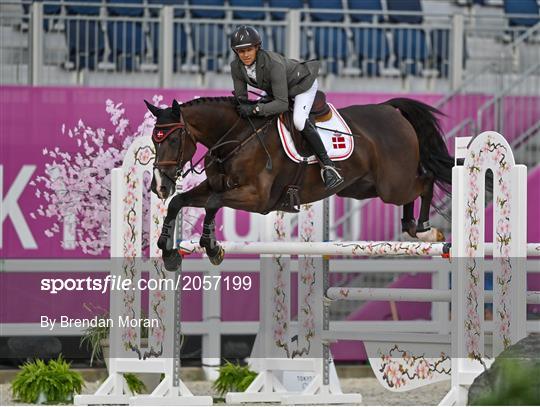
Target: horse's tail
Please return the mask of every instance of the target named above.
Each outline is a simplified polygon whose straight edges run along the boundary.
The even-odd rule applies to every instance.
[[[419,141],[420,157],[420,162],[423,168],[434,175],[436,185],[440,187],[449,196],[451,192],[452,174],[452,168],[454,165],[454,158],[449,154],[437,115],[444,115],[438,109],[418,101],[406,98],[396,98],[383,103],[389,105],[399,110],[404,117],[409,121],[415,130]]]

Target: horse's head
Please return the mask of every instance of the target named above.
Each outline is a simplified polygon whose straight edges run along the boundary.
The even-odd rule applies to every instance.
[[[184,166],[193,156],[196,150],[196,144],[194,139],[188,132],[182,119],[180,107],[178,102],[174,99],[171,107],[163,109],[156,107],[145,100],[145,103],[150,112],[156,117],[156,123],[153,131],[152,138],[156,153],[153,176],[151,187],[152,191],[157,194],[159,198],[165,199],[174,193],[176,180],[181,173]]]

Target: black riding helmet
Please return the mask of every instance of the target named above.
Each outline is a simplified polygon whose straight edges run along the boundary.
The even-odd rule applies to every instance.
[[[260,35],[254,27],[246,25],[243,25],[236,28],[232,34],[230,38],[230,47],[234,50],[246,47],[253,46],[261,45],[262,41]]]

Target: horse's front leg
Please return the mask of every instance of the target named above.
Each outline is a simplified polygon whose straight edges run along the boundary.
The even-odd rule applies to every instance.
[[[215,234],[215,217],[219,209],[224,206],[246,210],[252,212],[260,212],[262,204],[258,190],[252,185],[246,185],[225,192],[211,194],[206,204],[206,215],[204,220],[203,231],[200,241],[200,246],[204,248],[211,263],[215,265],[219,265],[223,261],[225,252],[222,247],[217,241]]]
[[[205,248],[208,257],[210,261],[213,265],[219,265],[223,261],[224,257],[224,250],[217,242],[215,234],[215,217],[219,208],[207,208],[203,226],[203,233],[200,239],[200,246]]]
[[[214,219],[217,212],[221,207],[226,206],[251,212],[265,212],[268,198],[262,199],[259,190],[253,185],[242,186],[231,190],[219,193],[211,191],[207,180],[186,193],[175,196],[169,204],[161,235],[158,241],[158,246],[162,251],[165,268],[170,271],[176,270],[181,262],[181,258],[177,251],[173,250],[174,242],[172,234],[174,230],[176,216],[184,206],[201,207],[206,207],[206,216],[204,222],[204,230],[200,243],[205,249],[212,264],[219,264],[223,260],[224,252],[215,239]]]
[[[162,256],[165,267],[168,271],[173,271],[177,270],[181,263],[181,257],[177,251],[173,250],[174,244],[174,231],[176,218],[181,209],[186,206],[195,207],[205,207],[212,193],[206,180],[200,184],[187,192],[179,194],[173,197],[168,205],[167,214],[165,218],[160,236],[158,240],[158,246],[162,251]]]

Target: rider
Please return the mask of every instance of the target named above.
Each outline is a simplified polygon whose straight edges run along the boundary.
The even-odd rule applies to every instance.
[[[255,27],[243,25],[236,28],[231,37],[230,44],[237,57],[230,63],[235,94],[239,100],[238,112],[242,117],[255,116],[271,116],[287,111],[289,107],[288,97],[294,98],[294,110],[293,117],[294,125],[308,142],[318,159],[326,189],[334,188],[342,183],[343,179],[328,156],[325,148],[315,127],[309,120],[309,115],[317,90],[318,85],[317,76],[320,64],[315,60],[304,62],[286,58],[278,53],[267,51],[261,48],[261,38]],[[267,103],[261,103],[253,104],[248,102],[247,91],[248,84],[265,92],[272,99]]]

